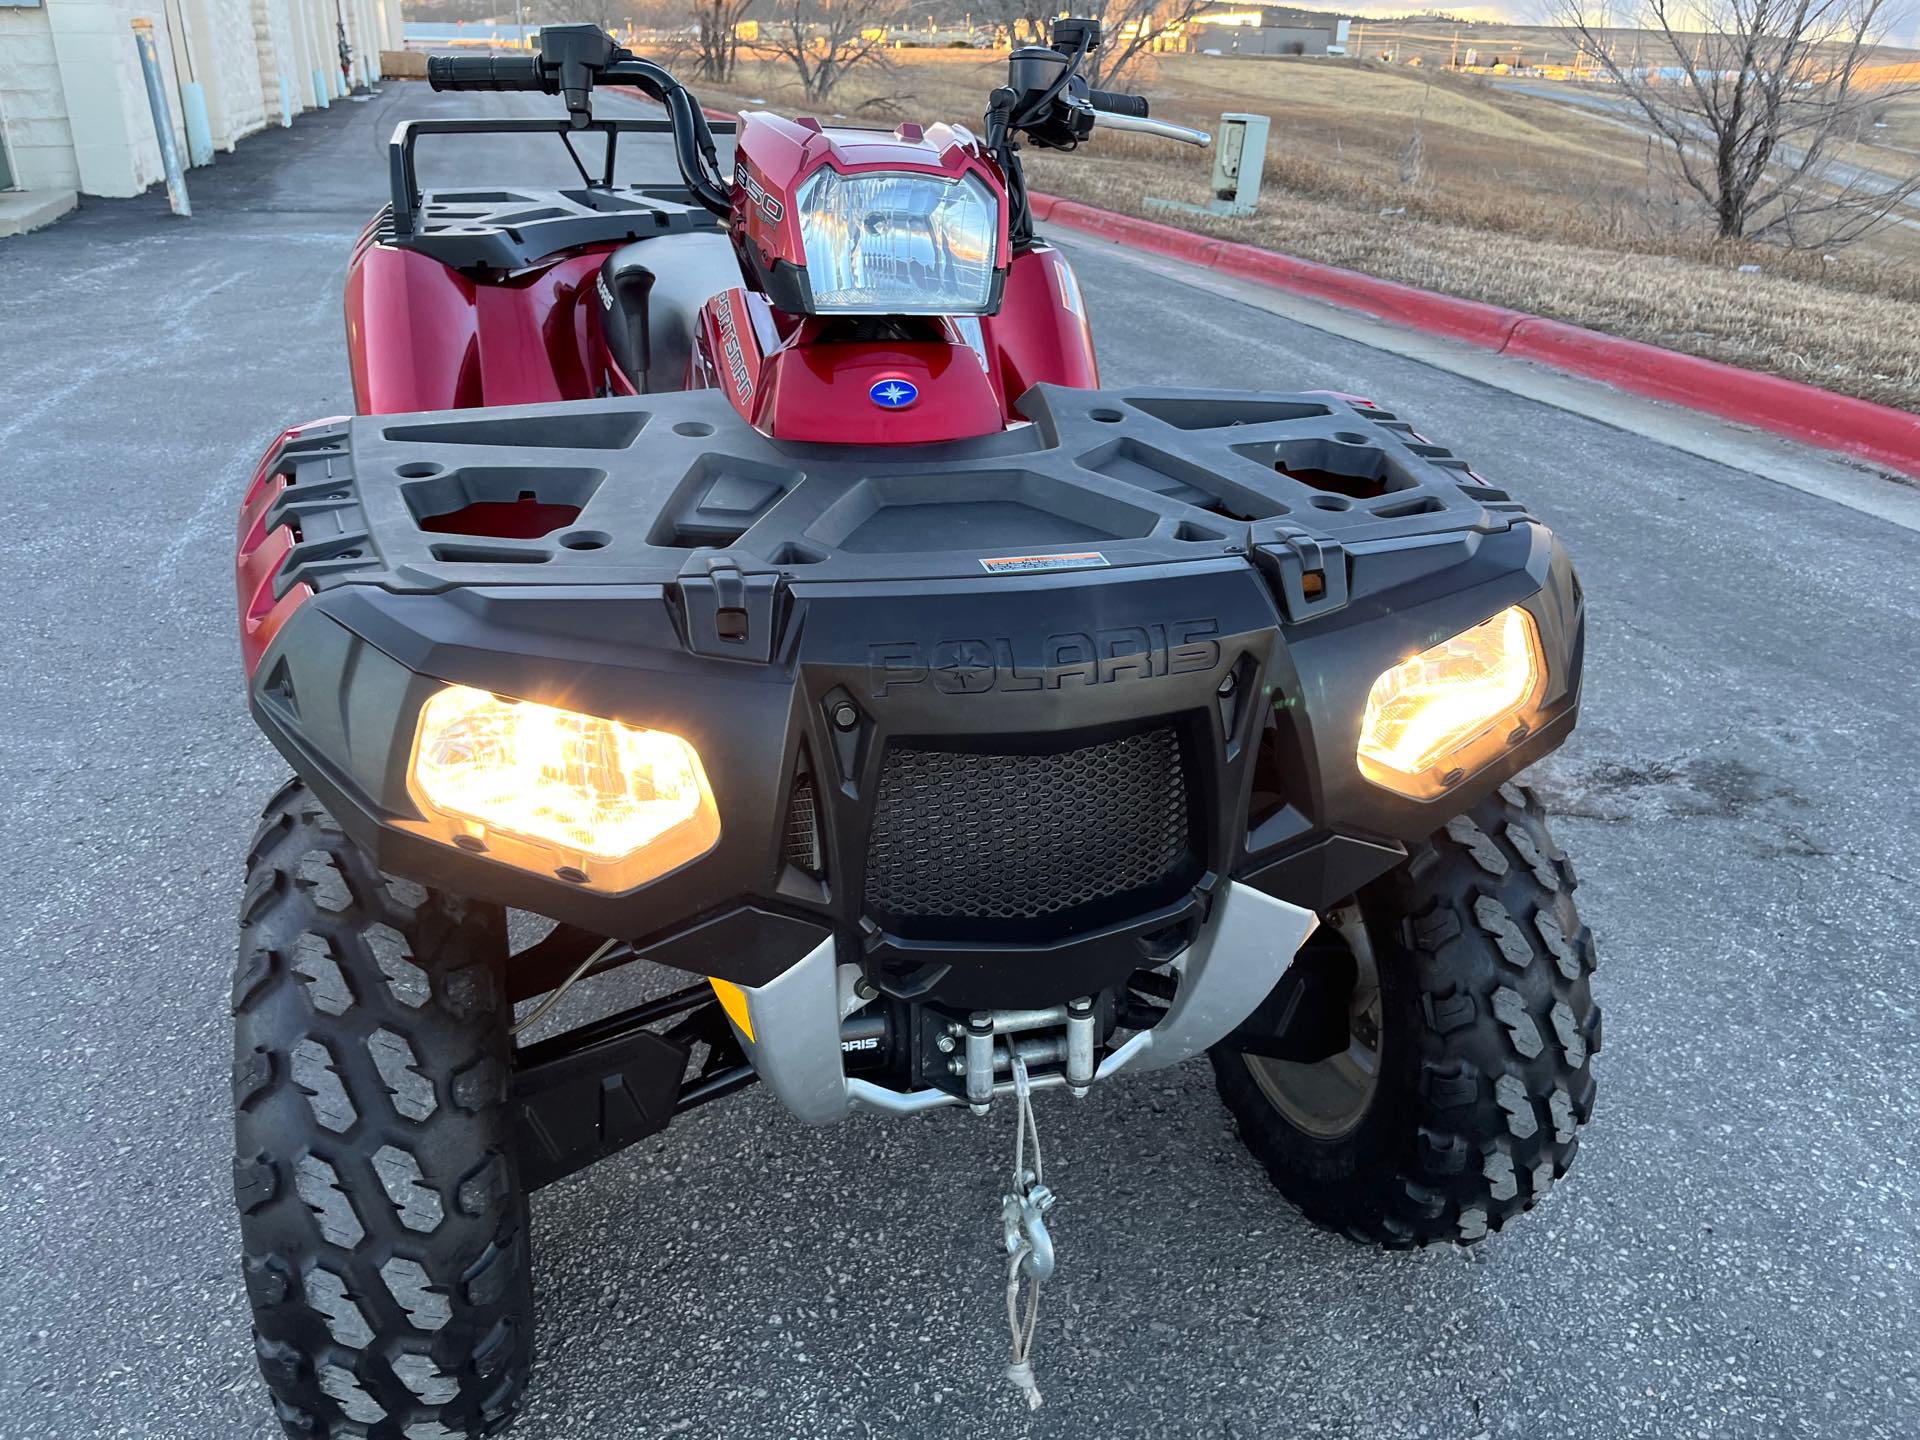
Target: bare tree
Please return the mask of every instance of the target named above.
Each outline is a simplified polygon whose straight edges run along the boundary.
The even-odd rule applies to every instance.
[[[635,22],[639,14],[639,5],[633,0],[538,0],[527,8],[528,16],[542,24],[592,23],[616,38],[621,38]]]
[[[1426,162],[1424,138],[1425,111],[1433,88],[1430,76],[1423,88],[1419,109],[1408,139],[1398,158],[1398,175],[1403,188],[1412,189],[1420,187],[1426,175]]]
[[[690,44],[695,73],[716,83],[730,81],[736,69],[741,42],[738,33],[739,25],[756,0],[690,0],[688,12],[694,28]]]
[[[995,27],[1014,46],[1048,44],[1052,20],[1063,13],[1101,21],[1102,47],[1082,66],[1082,72],[1095,88],[1109,88],[1141,58],[1178,34],[1179,28],[1208,6],[1209,0],[1069,0],[979,0],[969,12]]]
[[[1632,9],[1610,10],[1608,0],[1556,0],[1555,18],[1584,64],[1614,83],[1633,113],[1650,128],[1672,181],[1704,210],[1719,237],[1832,248],[1858,239],[1920,195],[1920,169],[1885,174],[1883,157],[1870,161],[1850,153],[1890,98],[1920,90],[1914,83],[1872,89],[1863,76],[1899,0],[1624,0]]]
[[[887,31],[903,14],[904,0],[777,0],[775,19],[762,23],[757,50],[786,62],[793,69],[809,102],[824,101],[848,73],[864,65],[886,65]]]
[[[1094,88],[1113,89],[1138,62],[1178,34],[1180,29],[1208,6],[1208,0],[1087,0],[1072,6],[1072,13],[1101,21],[1102,44],[1081,70]]]
[[[970,12],[976,19],[994,27],[1012,47],[1046,44],[1050,21],[1063,7],[1055,0],[981,0]]]

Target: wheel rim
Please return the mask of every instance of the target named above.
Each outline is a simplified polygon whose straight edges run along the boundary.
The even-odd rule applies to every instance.
[[[1337,1139],[1355,1130],[1367,1112],[1378,1087],[1383,1033],[1383,1016],[1377,965],[1371,941],[1357,905],[1347,905],[1327,914],[1324,925],[1344,944],[1355,964],[1355,981],[1349,1005],[1349,1042],[1347,1050],[1318,1062],[1302,1063],[1244,1054],[1242,1058],[1260,1091],[1295,1128],[1318,1139]]]

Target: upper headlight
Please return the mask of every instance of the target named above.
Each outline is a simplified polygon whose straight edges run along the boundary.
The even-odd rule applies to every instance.
[[[657,876],[712,849],[721,832],[715,803],[697,751],[678,735],[454,685],[433,695],[419,713],[408,790],[426,813],[444,822],[454,843],[480,842],[513,862],[626,888]]]
[[[987,313],[991,305],[1000,234],[999,201],[975,174],[953,178],[908,172],[870,172],[847,175],[822,167],[801,186],[796,208],[814,313],[891,315]]]
[[[1393,667],[1378,677],[1369,692],[1358,745],[1359,766],[1369,779],[1408,795],[1428,795],[1445,787],[1447,773],[1471,758],[1474,768],[1493,756],[1476,752],[1504,742],[1490,737],[1537,699],[1546,675],[1534,619],[1517,605]]]

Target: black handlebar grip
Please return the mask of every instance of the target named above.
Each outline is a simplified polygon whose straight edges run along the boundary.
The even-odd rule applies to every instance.
[[[1148,100],[1144,97],[1120,92],[1109,92],[1098,90],[1089,90],[1089,100],[1095,110],[1138,118],[1147,118],[1149,114]]]
[[[431,89],[437,90],[543,91],[547,89],[538,57],[518,56],[437,56],[429,56],[427,74]]]

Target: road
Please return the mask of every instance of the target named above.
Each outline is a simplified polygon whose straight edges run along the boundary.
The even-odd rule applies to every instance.
[[[1038,1363],[1049,1406],[1030,1419],[1000,1377],[1007,1342],[992,1235],[1013,1118],[942,1115],[805,1132],[752,1090],[538,1197],[542,1361],[517,1437],[1097,1435],[1424,1437],[1888,1437],[1920,1434],[1920,1164],[1911,1115],[1920,1084],[1920,846],[1916,535],[1897,524],[1166,277],[1100,246],[1072,245],[1111,382],[1342,389],[1385,401],[1531,499],[1581,561],[1592,617],[1584,726],[1537,776],[1582,874],[1608,1020],[1598,1113],[1575,1172],[1538,1213],[1474,1251],[1379,1256],[1312,1230],[1282,1204],[1236,1141],[1203,1064],[1042,1103],[1062,1268],[1043,1309]],[[348,245],[381,196],[384,139],[398,115],[452,107],[410,84],[257,138],[193,178],[196,219],[173,221],[158,198],[93,203],[55,228],[0,245],[0,633],[7,635],[0,908],[12,922],[0,1019],[0,1439],[262,1440],[274,1433],[248,1342],[230,1202],[227,991],[244,838],[283,767],[245,715],[232,629],[231,514],[257,452],[282,425],[350,409],[339,298]]]
[[[1582,108],[1646,136],[1651,130],[1644,113],[1631,99],[1585,86],[1544,81],[1495,79],[1488,82],[1499,89]],[[1903,212],[1920,212],[1920,198],[1909,193],[1909,179],[1830,157],[1814,168],[1813,177],[1834,187],[1867,196],[1901,193],[1894,209]],[[1803,164],[1804,150],[1783,144],[1777,148],[1780,169]],[[1911,213],[1895,213],[1890,217],[1897,223],[1909,226],[1920,225]],[[1709,133],[1704,123],[1691,122],[1691,132],[1705,141]]]

